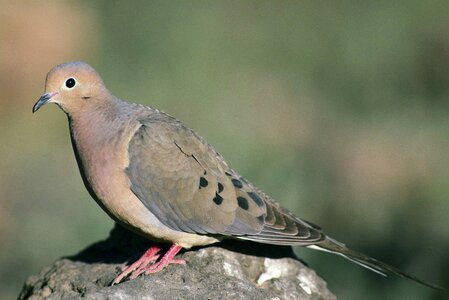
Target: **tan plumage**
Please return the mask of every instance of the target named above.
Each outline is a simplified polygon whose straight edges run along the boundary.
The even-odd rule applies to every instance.
[[[123,101],[114,96],[108,91],[100,77],[93,68],[81,61],[57,66],[47,74],[46,92],[33,107],[34,112],[47,102],[55,102],[68,114],[73,146],[84,182],[91,195],[110,217],[122,225],[152,240],[175,244],[156,266],[150,265],[148,260],[155,261],[160,256],[149,250],[141,259],[118,277],[115,284],[131,273],[132,278],[142,273],[156,272],[168,264],[179,249],[210,244],[225,238],[236,238],[271,244],[307,246],[340,254],[362,265],[382,274],[391,273],[427,284],[394,268],[351,250],[325,235],[319,227],[297,217],[229,168],[221,155],[201,137],[174,118],[156,109]]]

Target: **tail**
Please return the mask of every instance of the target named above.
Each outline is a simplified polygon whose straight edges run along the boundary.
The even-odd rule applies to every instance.
[[[332,253],[340,255],[347,259],[356,263],[363,267],[382,275],[385,276],[392,274],[404,278],[415,281],[419,283],[434,289],[441,290],[446,290],[438,285],[431,284],[411,275],[405,273],[398,269],[361,253],[347,248],[345,245],[328,237],[320,243],[313,245],[306,246],[309,248]]]

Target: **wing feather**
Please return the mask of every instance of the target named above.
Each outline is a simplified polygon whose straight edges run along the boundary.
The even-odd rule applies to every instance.
[[[141,125],[130,141],[128,150],[129,158],[129,165],[126,171],[131,183],[131,189],[147,208],[165,225],[175,230],[191,233],[204,234],[218,234],[265,243],[285,245],[306,245],[315,243],[324,237],[320,229],[298,218],[228,167],[222,156],[202,138],[174,118],[162,113],[151,113],[140,120]]]

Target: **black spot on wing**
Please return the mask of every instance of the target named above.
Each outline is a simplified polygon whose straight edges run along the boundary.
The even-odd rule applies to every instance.
[[[242,197],[237,197],[238,206],[243,209],[246,210],[250,209],[249,208],[248,200],[246,198]]]
[[[264,205],[264,203],[262,199],[254,192],[248,192],[247,194],[251,197],[252,201],[253,199],[254,201],[259,207],[263,207]]]
[[[205,177],[200,177],[199,186],[200,190],[202,187],[207,187],[208,183],[207,179],[203,178]]]
[[[232,184],[233,182],[234,187],[238,188],[242,188],[243,186],[242,182],[240,180],[236,179],[232,179]]]
[[[219,195],[216,193],[214,199],[213,197],[213,202],[218,205],[219,205],[223,202],[223,198]]]
[[[221,193],[222,192],[224,188],[223,183],[222,185],[219,181],[218,186],[218,193]]]

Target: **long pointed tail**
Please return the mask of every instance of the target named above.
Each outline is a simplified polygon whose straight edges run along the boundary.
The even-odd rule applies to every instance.
[[[402,278],[406,278],[412,280],[429,287],[440,290],[445,290],[445,289],[437,285],[432,284],[422,280],[414,276],[405,273],[398,269],[361,253],[347,248],[345,245],[338,242],[330,238],[326,238],[325,240],[315,245],[306,246],[310,248],[340,255],[347,259],[384,276],[391,274],[393,274]]]

